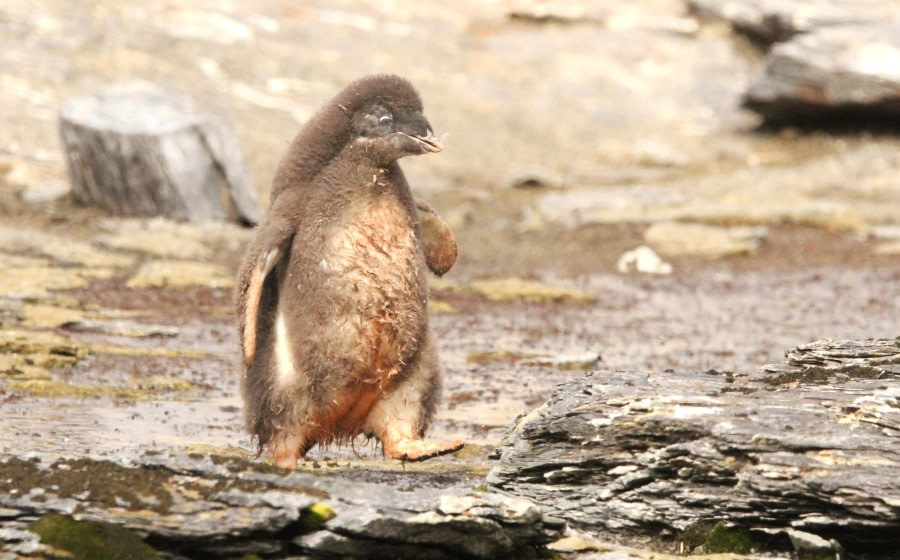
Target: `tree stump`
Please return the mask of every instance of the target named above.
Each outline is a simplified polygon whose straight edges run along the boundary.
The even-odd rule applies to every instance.
[[[139,82],[114,86],[96,95],[73,99],[63,105],[60,115],[60,131],[75,199],[82,204],[97,204],[120,216],[161,216],[186,221],[229,220],[253,225],[259,221],[260,213],[255,194],[245,172],[239,146],[231,130],[220,120],[198,111],[190,99],[166,92],[151,84]]]
[[[751,532],[838,543],[849,551],[871,557],[892,557],[900,534],[900,338],[854,342],[816,342],[788,352],[788,363],[766,366],[755,374],[742,376],[713,370],[701,373],[595,372],[560,387],[547,403],[522,419],[509,432],[498,463],[487,479],[494,488],[535,501],[549,514],[562,517],[578,528],[601,533],[653,535],[686,533],[721,522]]]

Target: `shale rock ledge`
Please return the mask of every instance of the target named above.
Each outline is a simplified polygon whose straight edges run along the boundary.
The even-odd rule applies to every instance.
[[[34,455],[30,457],[0,457],[0,558],[58,557],[51,544],[72,551],[57,540],[60,534],[76,534],[79,546],[96,541],[85,557],[106,558],[406,558],[469,559],[534,556],[535,549],[560,538],[565,523],[546,516],[528,500],[473,490],[471,479],[452,480],[423,473],[381,473],[379,482],[358,481],[347,476],[289,472],[245,459],[196,454],[182,455],[145,455],[128,462]]]
[[[600,535],[671,535],[679,538],[715,523],[748,533],[820,544],[873,558],[893,555],[900,521],[900,355],[900,338],[851,342],[820,341],[789,351],[787,362],[744,375],[712,370],[700,373],[595,372],[560,387],[548,402],[522,419],[508,433],[499,463],[487,478],[493,488],[538,502],[549,514],[566,519],[574,527]]]

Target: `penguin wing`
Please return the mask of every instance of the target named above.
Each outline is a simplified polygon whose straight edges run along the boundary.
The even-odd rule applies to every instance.
[[[416,199],[416,203],[423,247],[427,266],[436,276],[441,276],[451,269],[457,259],[457,245],[451,229],[428,203],[420,199]]]
[[[263,311],[261,303],[266,280],[280,261],[288,256],[295,229],[287,219],[271,218],[261,225],[256,237],[250,246],[240,269],[237,298],[241,340],[245,366],[249,368],[252,363],[256,351],[257,335],[260,316]]]

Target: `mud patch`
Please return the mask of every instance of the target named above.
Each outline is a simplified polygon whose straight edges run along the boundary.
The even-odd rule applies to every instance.
[[[92,304],[105,308],[138,313],[143,320],[157,322],[170,325],[177,325],[184,321],[197,318],[208,319],[210,314],[231,320],[233,316],[231,289],[192,285],[176,289],[154,288],[144,288],[140,289],[127,287],[120,280],[114,280],[93,282],[83,288],[64,292],[66,296],[76,300],[85,305]]]

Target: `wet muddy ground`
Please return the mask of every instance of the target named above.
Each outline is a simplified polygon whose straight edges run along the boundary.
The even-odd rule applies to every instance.
[[[894,335],[900,313],[900,262],[896,256],[875,254],[870,243],[847,234],[800,226],[776,226],[756,254],[713,260],[694,258],[671,259],[675,272],[670,276],[625,275],[615,271],[614,257],[640,238],[635,228],[595,227],[560,236],[557,248],[538,248],[526,236],[510,242],[503,254],[478,254],[479,238],[473,232],[459,231],[462,258],[457,269],[433,285],[433,322],[445,370],[445,398],[430,434],[439,438],[461,438],[473,444],[467,452],[438,461],[481,472],[488,467],[486,456],[516,417],[542,403],[557,384],[581,375],[586,369],[705,370],[710,368],[747,372],[781,358],[783,350],[819,338],[847,339]],[[44,295],[1,301],[4,354],[20,356],[0,374],[0,453],[23,454],[31,451],[120,457],[144,451],[206,449],[250,454],[254,445],[242,430],[237,334],[232,318],[230,288],[204,286],[205,276],[189,287],[136,287],[133,280],[153,257],[136,251],[107,251],[115,257],[131,256],[127,266],[75,288],[51,290]],[[90,222],[101,217],[98,212],[62,204],[50,218],[20,206],[11,221],[25,231],[34,226],[61,243],[97,239]],[[559,301],[536,301],[491,299],[492,292],[477,281],[486,278],[521,277],[560,288]],[[348,448],[311,451],[310,461],[381,459],[377,446],[360,440]],[[204,262],[234,272],[243,244],[237,241]],[[42,258],[41,249],[26,249],[13,254],[21,258]],[[50,259],[62,272],[82,266]],[[234,240],[246,239],[249,232],[233,227]]]

